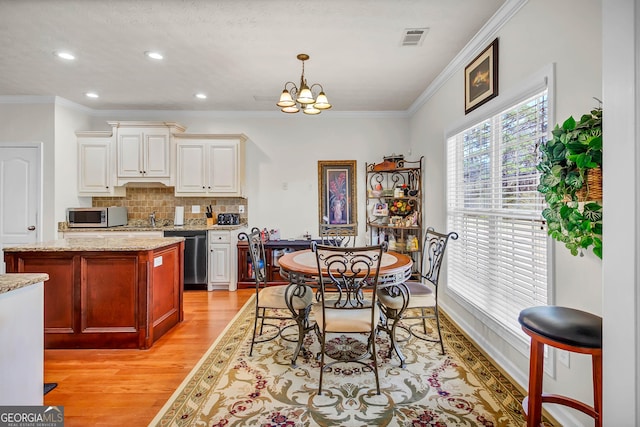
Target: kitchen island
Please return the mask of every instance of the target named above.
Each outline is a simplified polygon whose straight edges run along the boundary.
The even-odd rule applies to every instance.
[[[2,381],[0,388],[0,405],[43,405],[43,381],[44,377],[43,368],[43,307],[44,283],[48,278],[47,274],[0,274],[0,344],[0,377]]]
[[[6,268],[7,273],[47,273],[49,278],[44,287],[44,348],[150,348],[157,339],[183,320],[183,293],[184,239],[180,237],[167,238],[94,238],[66,239],[4,248]]]

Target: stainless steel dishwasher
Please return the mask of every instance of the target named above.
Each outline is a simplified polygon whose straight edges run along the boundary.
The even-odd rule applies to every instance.
[[[207,290],[208,279],[207,268],[207,260],[208,256],[207,245],[207,230],[176,230],[174,231],[164,231],[164,237],[173,237],[177,236],[185,238],[184,269],[184,289],[191,290],[196,289],[200,290],[202,289]]]

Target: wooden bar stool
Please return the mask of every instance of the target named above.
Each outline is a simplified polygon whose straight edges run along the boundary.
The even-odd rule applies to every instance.
[[[527,414],[527,427],[540,427],[543,403],[552,403],[565,405],[580,411],[594,418],[596,427],[602,427],[602,321],[601,317],[582,311],[566,307],[550,306],[538,306],[528,308],[521,311],[518,319],[524,332],[531,337],[530,365],[528,395],[522,402],[523,407]],[[543,368],[545,344],[560,349],[592,356],[592,362],[594,397],[594,405],[590,406],[573,398],[559,395],[542,393],[544,372]]]

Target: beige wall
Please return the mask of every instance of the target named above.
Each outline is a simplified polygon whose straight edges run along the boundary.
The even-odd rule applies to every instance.
[[[499,36],[499,90],[503,97],[517,90],[527,82],[530,76],[555,64],[555,117],[550,122],[562,121],[571,114],[577,117],[599,104],[591,97],[602,98],[602,58],[601,2],[597,0],[567,0],[560,2],[552,0],[529,1],[501,28],[486,38],[490,41]],[[500,95],[465,117],[464,112],[463,66],[461,66],[421,107],[411,119],[411,148],[416,153],[425,154],[427,160],[425,182],[425,213],[426,223],[442,229],[446,228],[445,155],[445,133],[487,110],[500,101]],[[597,314],[602,314],[602,261],[587,251],[584,257],[574,257],[560,244],[554,244],[555,253],[550,265],[554,275],[553,303],[577,308]],[[492,331],[477,317],[446,291],[440,294],[443,306],[464,328],[466,332],[494,358],[522,385],[526,387],[528,378],[528,354],[526,349],[516,349],[508,340]],[[590,360],[587,356],[571,354],[569,368],[557,362],[555,377],[545,377],[545,391],[564,393],[588,402],[592,400]],[[589,422],[587,417],[555,405],[547,408],[566,425],[581,425]],[[579,9],[579,26],[567,22],[567,17],[575,15]]]

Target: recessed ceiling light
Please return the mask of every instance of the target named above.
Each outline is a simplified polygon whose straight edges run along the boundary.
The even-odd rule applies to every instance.
[[[161,53],[152,51],[148,51],[144,53],[146,54],[145,55],[152,59],[159,60],[163,59],[163,55]]]
[[[203,93],[196,93],[194,96],[199,99],[207,99],[207,95]]]
[[[93,92],[89,92],[85,93],[85,96],[89,98],[99,98],[99,95],[97,93]]]
[[[68,52],[62,51],[58,51],[60,52],[54,52],[55,55],[60,58],[67,60],[74,60],[75,58],[76,57],[72,54]]]

